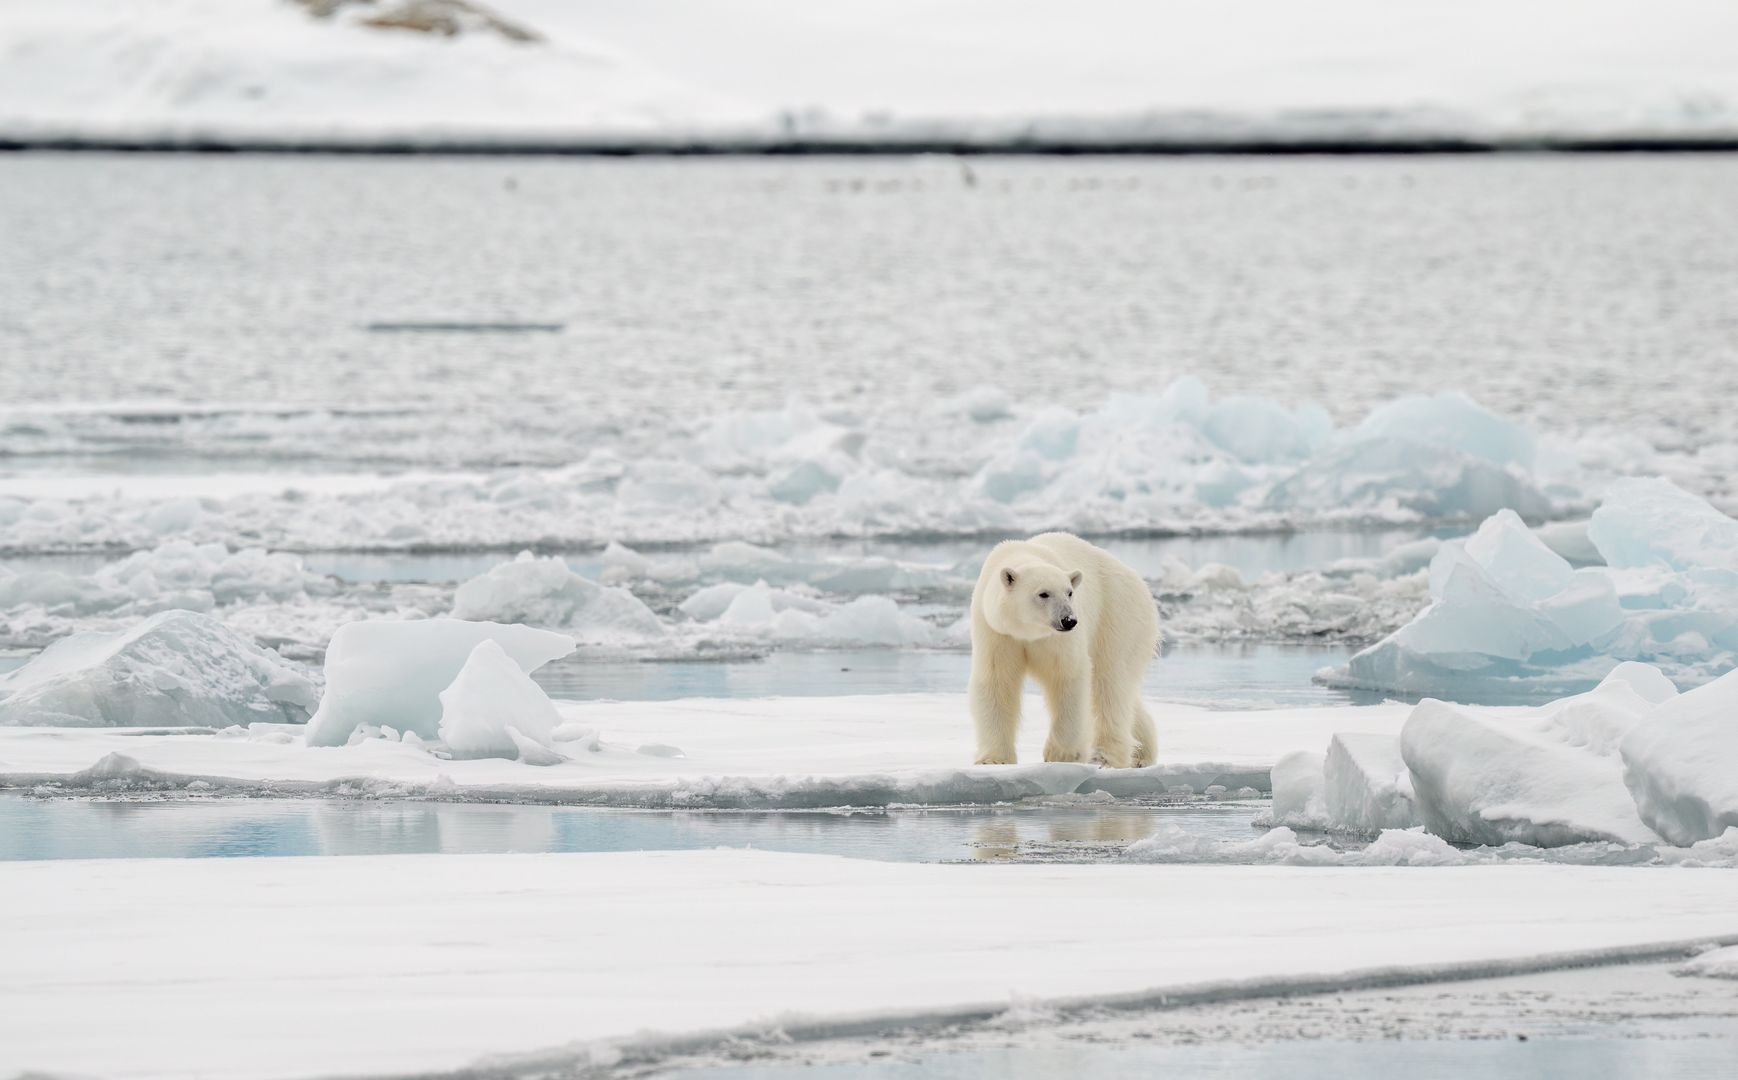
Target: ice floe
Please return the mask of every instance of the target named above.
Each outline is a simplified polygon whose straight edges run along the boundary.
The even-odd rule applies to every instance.
[[[1485,975],[1630,956],[1738,935],[1738,875],[1525,865],[1405,872],[1384,868],[1192,866],[944,866],[735,850],[645,853],[401,856],[288,859],[84,860],[0,864],[8,1008],[0,1013],[0,1073],[259,1080],[321,1075],[437,1075],[496,1068],[563,1075],[602,1071],[626,1059],[645,1064],[676,1048],[741,1049],[740,1038],[809,1039],[850,1031],[894,1033],[990,1017],[1017,1001],[1175,1003],[1181,995],[1251,996],[1357,986],[1373,976]],[[301,991],[296,1025],[258,1004],[292,983]],[[148,932],[120,932],[93,948],[92,927],[134,925],[149,912]],[[105,1016],[104,1038],[88,1038],[91,1015]],[[208,1029],[187,1038],[190,1016]]]
[[[576,645],[570,636],[525,626],[449,619],[422,620],[372,620],[347,623],[334,634],[325,655],[325,691],[306,731],[306,743],[314,747],[343,746],[360,726],[369,725],[413,733],[426,740],[438,739],[442,708],[440,694],[454,682],[481,641],[494,641],[525,673],[570,653]]]
[[[1470,539],[1443,543],[1429,563],[1430,602],[1412,621],[1319,678],[1330,685],[1448,695],[1525,691],[1573,692],[1593,685],[1621,661],[1644,661],[1659,666],[1676,683],[1693,686],[1738,666],[1738,523],[1664,480],[1626,480],[1614,484],[1586,527],[1586,537],[1606,565],[1574,567],[1507,509],[1488,518]]]
[[[556,702],[560,722],[548,744],[567,759],[545,768],[527,768],[497,735],[543,702],[510,709],[501,697],[477,702],[479,724],[502,757],[463,758],[440,741],[441,698],[479,643],[493,637],[482,625],[427,623],[359,623],[357,627],[435,627],[436,631],[367,630],[365,641],[340,643],[327,678],[344,692],[316,722],[330,727],[259,724],[195,736],[41,728],[0,730],[0,786],[109,792],[203,790],[229,794],[281,793],[512,800],[661,808],[800,808],[910,804],[957,805],[1096,791],[1120,798],[1174,798],[1180,790],[1265,788],[1272,763],[1294,750],[1324,743],[1338,730],[1394,734],[1407,712],[1404,706],[1340,707],[1229,712],[1153,704],[1162,732],[1158,765],[1124,770],[1042,761],[1043,723],[1026,724],[1019,745],[1022,765],[973,767],[969,716],[963,694],[883,695],[842,698],[696,699],[672,702]],[[92,773],[92,765],[113,755],[126,757]],[[534,637],[532,659],[551,651]],[[1042,715],[1037,697],[1025,704],[1029,715]],[[425,728],[410,706],[428,709]],[[513,640],[495,637],[512,656]]]
[[[0,677],[0,725],[65,726],[194,727],[305,720],[316,704],[317,688],[309,678],[205,614],[172,609],[139,621],[126,631],[84,631],[56,642],[19,669]]]

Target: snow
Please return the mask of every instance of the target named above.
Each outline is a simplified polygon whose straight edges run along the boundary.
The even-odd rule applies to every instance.
[[[540,40],[520,42],[469,17],[457,37],[368,28],[363,20],[410,6],[409,0],[350,6],[324,21],[273,0],[165,0],[58,5],[10,0],[5,13],[4,130],[115,135],[249,134],[276,137],[676,137],[695,131],[754,139],[1043,136],[1176,138],[1422,135],[1472,138],[1731,131],[1738,91],[1720,43],[1738,34],[1738,19],[1717,0],[1661,0],[1642,13],[1631,0],[1547,0],[1521,11],[1493,2],[1396,6],[1375,0],[1333,0],[1304,13],[1279,0],[1248,0],[1228,8],[1147,6],[1100,0],[1062,12],[1050,5],[977,1],[805,4],[676,0],[602,11],[549,0],[499,0],[483,6]],[[900,78],[887,79],[887,57],[899,56]]]
[[[1613,484],[1586,528],[1586,537],[1606,565],[1574,568],[1508,509],[1488,517],[1471,539],[1443,543],[1430,562],[1430,603],[1411,622],[1351,658],[1346,667],[1319,675],[1329,685],[1450,695],[1527,687],[1571,692],[1592,685],[1623,660],[1656,664],[1680,685],[1698,685],[1738,665],[1738,523],[1666,480],[1623,480]]]
[[[599,136],[629,130],[653,134],[742,116],[719,95],[695,87],[579,34],[563,33],[535,42],[517,42],[502,34],[477,29],[454,36],[368,28],[362,20],[409,4],[347,5],[323,21],[282,0],[103,0],[67,6],[8,0],[4,13],[6,64],[0,66],[0,129],[12,134],[168,139],[247,135],[282,140],[507,136],[578,130]],[[491,5],[513,18],[513,0]]]
[[[494,640],[525,673],[572,652],[576,643],[569,636],[524,626],[446,619],[408,621],[372,620],[346,623],[333,636],[325,655],[325,692],[306,732],[308,745],[318,747],[342,746],[363,725],[386,726],[430,740],[437,738],[441,709],[439,694],[455,680],[480,641]]]
[[[456,677],[439,695],[441,711],[438,727],[439,739],[455,758],[498,757],[516,758],[534,764],[553,764],[560,756],[553,755],[555,732],[561,721],[552,701],[495,639],[485,638],[474,647]]]
[[[562,559],[551,557],[538,558],[528,551],[459,586],[455,594],[452,617],[464,620],[527,624],[566,631],[583,642],[633,642],[662,637],[666,629],[660,620],[645,604],[626,589],[601,585],[571,571]]]
[[[1182,866],[907,865],[743,851],[669,853],[38,862],[0,865],[0,941],[9,975],[0,986],[0,1070],[143,1078],[218,1075],[244,1080],[316,1075],[430,1074],[525,1054],[550,1073],[612,1063],[629,1051],[655,1054],[679,1037],[778,1032],[814,1038],[847,1023],[880,1031],[1001,1012],[1017,1001],[1224,993],[1343,987],[1376,970],[1425,976],[1471,965],[1490,974],[1691,941],[1738,940],[1738,874],[1523,866],[1433,869]],[[296,1024],[270,1005],[287,985],[296,987]],[[1090,896],[1094,932],[1081,932],[1082,896]],[[103,1038],[88,1038],[92,1015],[102,1017]]]
[[[1738,672],[1731,672],[1713,682],[1667,701],[1621,738],[1620,749],[1624,780],[1644,822],[1673,842],[1686,844],[1720,835],[1729,826],[1738,825]]]
[[[310,679],[206,615],[173,609],[147,618],[122,631],[77,633],[54,644],[17,670],[0,677],[0,725],[133,726],[193,727],[304,720],[315,705],[317,690]]]
[[[1322,746],[1338,731],[1396,734],[1408,710],[1400,705],[1229,712],[1150,704],[1160,729],[1159,764],[1149,769],[1114,770],[1041,760],[1045,725],[1035,719],[1023,726],[1016,766],[974,766],[969,712],[962,694],[919,694],[829,698],[698,699],[670,702],[559,702],[555,745],[569,760],[542,769],[503,759],[447,760],[431,753],[445,681],[428,692],[435,715],[418,738],[367,737],[331,744],[296,726],[264,725],[188,737],[49,729],[0,730],[0,788],[57,784],[67,791],[97,782],[104,791],[175,791],[199,781],[227,794],[280,792],[353,796],[403,795],[453,799],[505,799],[633,807],[776,808],[980,803],[1098,790],[1120,797],[1161,795],[1177,785],[1267,788],[1267,771],[1291,750]],[[96,761],[124,754],[134,765],[79,779]],[[1043,702],[1035,696],[1024,704],[1028,717],[1043,717]],[[360,723],[400,727],[383,712]],[[596,750],[578,752],[595,738]]]

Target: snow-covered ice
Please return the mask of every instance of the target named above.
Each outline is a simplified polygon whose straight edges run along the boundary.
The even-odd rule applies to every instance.
[[[1738,739],[1733,736],[1738,672],[1682,695],[1657,667],[1629,661],[1616,666],[1595,689],[1536,708],[1482,708],[1426,699],[1410,711],[1399,731],[1335,734],[1325,754],[1304,746],[1275,764],[1272,823],[1302,828],[1340,830],[1366,835],[1421,824],[1431,833],[1456,843],[1548,847],[1605,842],[1633,846],[1715,841],[1738,823]]]
[[[1042,760],[1043,722],[1024,724],[1016,766],[975,766],[964,694],[910,694],[831,698],[702,699],[668,702],[559,702],[555,745],[568,759],[543,769],[500,758],[447,761],[411,735],[327,740],[299,727],[271,724],[182,738],[59,729],[0,729],[0,786],[60,785],[60,790],[175,791],[197,782],[226,794],[306,793],[518,800],[649,807],[777,808],[986,803],[1036,796],[1102,791],[1118,797],[1162,795],[1184,783],[1199,794],[1211,786],[1267,788],[1268,770],[1290,751],[1325,745],[1338,730],[1395,735],[1408,712],[1404,705],[1288,709],[1230,712],[1151,703],[1161,734],[1157,766],[1119,771]],[[389,715],[406,716],[404,703],[391,697],[397,713],[344,714],[362,724],[393,726]],[[429,680],[429,742],[436,740],[440,706],[436,675]],[[1043,702],[1035,696],[1025,704],[1028,716],[1042,716]],[[96,774],[89,769],[114,755],[124,755]],[[469,654],[457,655],[453,675]]]
[[[1738,672],[1731,672],[1716,681],[1667,701],[1621,737],[1620,750],[1625,782],[1645,823],[1674,843],[1686,844],[1720,835],[1727,828],[1738,824]]]
[[[446,619],[372,620],[344,624],[334,635],[325,653],[325,691],[305,733],[309,747],[342,747],[359,727],[388,727],[429,740],[437,739],[441,712],[440,692],[452,684],[479,643],[494,640],[525,673],[572,652],[576,642],[566,635],[519,625]]]
[[[1632,479],[1614,482],[1587,526],[1585,535],[1606,565],[1574,568],[1508,509],[1492,514],[1468,540],[1444,542],[1429,563],[1430,603],[1409,623],[1352,657],[1345,668],[1321,673],[1329,685],[1449,695],[1514,688],[1572,691],[1590,687],[1621,661],[1644,661],[1658,666],[1682,686],[1704,682],[1738,665],[1738,522],[1666,481]]]
[[[1420,823],[1411,777],[1402,755],[1400,741],[1390,735],[1337,733],[1329,744],[1323,767],[1324,804],[1328,819],[1338,827],[1369,834],[1396,829],[1408,829]]]
[[[1400,745],[1420,816],[1432,832],[1458,842],[1498,845],[1512,840],[1546,847],[1597,839],[1646,844],[1659,838],[1644,824],[1624,783],[1616,746],[1621,733],[1643,723],[1665,693],[1676,694],[1655,669],[1631,663],[1620,667],[1594,690],[1538,709],[1498,716],[1485,710],[1428,699],[1415,708],[1402,730]]]
[[[138,621],[126,631],[85,631],[56,642],[21,668],[0,677],[0,725],[219,727],[257,722],[300,722],[313,710],[319,693],[312,680],[207,615],[172,609]]]
[[[0,1069],[132,1078],[220,1075],[242,1080],[330,1074],[431,1073],[528,1053],[549,1070],[612,1062],[627,1050],[655,1051],[674,1037],[781,1031],[797,1037],[835,1031],[843,1020],[889,1030],[948,1016],[988,1016],[1018,1001],[1138,995],[1156,1002],[1168,992],[1218,987],[1228,994],[1346,985],[1372,969],[1429,973],[1474,964],[1488,974],[1540,966],[1546,957],[1594,957],[1677,942],[1738,939],[1738,874],[1524,866],[1434,869],[1183,866],[942,866],[734,851],[676,853],[39,862],[0,865],[0,943],[9,973],[0,986]],[[278,1003],[284,985],[297,986],[296,1023],[286,1023]],[[1104,932],[1081,933],[1082,896]],[[103,1017],[103,1038],[90,1038],[91,1016]]]

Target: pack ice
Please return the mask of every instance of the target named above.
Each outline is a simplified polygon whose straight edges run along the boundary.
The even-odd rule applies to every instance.
[[[1568,692],[1590,688],[1622,661],[1644,661],[1660,667],[1677,683],[1696,685],[1738,665],[1738,522],[1667,481],[1635,479],[1615,483],[1587,526],[1587,541],[1605,565],[1574,568],[1508,509],[1492,514],[1468,540],[1443,543],[1429,566],[1430,603],[1412,621],[1353,657],[1345,668],[1325,670],[1318,678],[1330,685],[1425,694],[1485,696],[1523,689]]]
[[[187,610],[163,611],[123,631],[77,633],[54,643],[18,670],[0,678],[0,724],[41,726],[218,727],[262,721],[304,721],[318,696],[312,681],[209,616]]]
[[[291,500],[278,491],[245,491],[163,500],[34,489],[17,500],[0,499],[0,515],[17,547],[116,546],[147,548],[174,537],[285,549],[401,549],[413,546],[500,547],[517,544],[698,543],[765,537],[792,539],[927,534],[958,536],[1068,529],[1079,532],[1168,529],[1222,532],[1283,525],[1477,518],[1510,506],[1533,520],[1591,507],[1584,495],[1605,459],[1565,443],[1544,454],[1530,432],[1459,395],[1405,398],[1382,404],[1356,425],[1337,428],[1324,408],[1244,396],[1212,397],[1201,381],[1185,377],[1156,394],[1117,394],[1095,408],[1018,408],[993,393],[878,413],[816,408],[795,400],[780,409],[726,412],[670,430],[631,427],[576,462],[468,475],[375,478],[362,489],[325,483]],[[765,578],[776,587],[791,567],[769,566]],[[489,587],[516,592],[524,582],[502,580]],[[897,579],[901,569],[885,565],[872,571]]]

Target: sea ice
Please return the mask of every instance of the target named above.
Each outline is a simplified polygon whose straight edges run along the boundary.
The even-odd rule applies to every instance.
[[[54,643],[20,669],[0,677],[0,725],[219,727],[263,721],[302,721],[314,707],[317,689],[309,679],[207,615],[174,609],[154,615],[123,631],[78,633]]]
[[[1422,824],[1416,808],[1413,786],[1396,737],[1378,734],[1339,733],[1330,742],[1324,761],[1323,796],[1327,818],[1333,827],[1372,835],[1388,829],[1408,829]]]
[[[1738,979],[1738,945],[1708,950],[1699,954],[1678,967],[1674,972],[1680,975],[1727,979]]]
[[[1623,764],[1623,777],[1643,821],[1674,843],[1687,844],[1716,837],[1729,827],[1738,826],[1738,670],[1666,702],[1622,738],[1619,748]]]
[[[1487,519],[1470,539],[1444,543],[1430,563],[1430,603],[1408,624],[1351,658],[1346,668],[1321,672],[1319,679],[1332,685],[1447,695],[1532,688],[1568,691],[1589,687],[1621,661],[1636,660],[1658,665],[1678,684],[1696,685],[1738,666],[1738,522],[1664,481],[1627,481],[1616,484],[1587,527],[1587,535],[1607,565],[1575,568],[1506,510]]]
[[[564,630],[587,642],[632,642],[660,638],[666,630],[660,618],[626,588],[601,585],[571,571],[563,560],[553,557],[540,558],[527,551],[458,586],[451,614],[457,619],[527,624]]]
[[[1008,419],[971,420],[947,403],[895,415],[815,410],[796,402],[782,410],[718,413],[692,427],[668,432],[629,430],[570,464],[472,475],[326,478],[288,499],[282,490],[216,487],[196,501],[57,486],[25,491],[7,514],[8,545],[19,549],[113,546],[148,548],[175,537],[286,549],[332,548],[392,550],[421,545],[704,543],[749,538],[789,539],[924,533],[942,536],[1168,528],[1217,532],[1341,522],[1404,522],[1485,515],[1506,506],[1541,519],[1589,507],[1586,492],[1611,470],[1570,464],[1548,475],[1527,431],[1459,397],[1393,403],[1353,428],[1336,430],[1321,407],[1241,397],[1213,398],[1197,379],[1181,379],[1157,394],[1112,396],[1095,408],[1012,408]],[[728,576],[828,588],[817,560],[793,558],[792,563]],[[608,559],[610,580],[645,569],[619,547]],[[874,591],[899,592],[902,565],[852,568],[888,576]]]
[[[1624,732],[1653,724],[1649,714],[1674,691],[1653,668],[1638,664],[1621,664],[1594,690],[1537,709],[1496,712],[1427,699],[1414,709],[1401,731],[1400,746],[1422,821],[1431,832],[1458,843],[1500,844],[1512,841],[1545,847],[1600,840],[1634,844],[1657,842],[1659,838],[1643,821],[1625,785],[1616,747]]]
[[[265,600],[283,602],[333,590],[330,580],[306,570],[299,555],[255,549],[231,550],[221,543],[196,544],[177,539],[105,565],[88,574],[70,574],[53,568],[8,574],[0,568],[0,611],[30,605],[58,615],[147,614],[173,609],[208,612],[217,607],[241,602]]]
[[[577,643],[566,635],[524,626],[450,619],[372,620],[347,623],[338,629],[327,648],[325,663],[326,689],[306,732],[308,746],[344,746],[355,729],[364,724],[388,725],[430,740],[437,738],[441,711],[440,692],[453,682],[479,643],[492,639],[526,673],[570,653]]]
[[[1682,571],[1710,569],[1738,571],[1738,522],[1666,480],[1630,478],[1615,482],[1587,525],[1587,535],[1607,565],[1616,568],[1663,566]]]
[[[556,729],[562,721],[549,697],[494,639],[484,639],[475,646],[451,684],[440,692],[439,737],[455,758],[515,757],[533,764],[552,764],[562,759],[554,749]]]
[[[1325,755],[1320,751],[1298,750],[1286,754],[1278,759],[1271,770],[1270,778],[1273,800],[1271,819],[1274,824],[1313,828],[1325,827],[1327,823],[1324,784]]]

